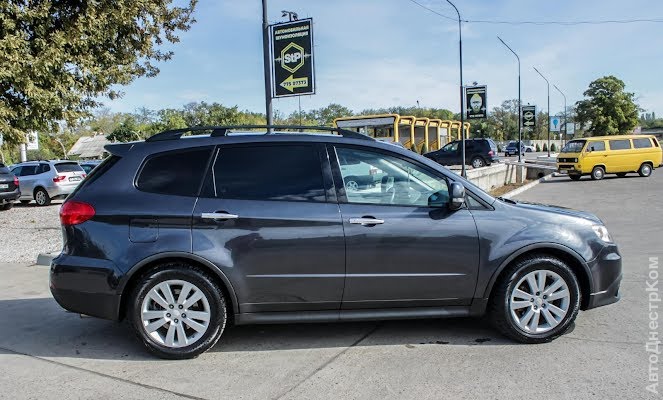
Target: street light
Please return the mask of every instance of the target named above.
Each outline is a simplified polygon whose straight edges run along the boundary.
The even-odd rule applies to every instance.
[[[562,139],[562,145],[564,144],[565,136],[566,136],[567,122],[567,108],[566,103],[567,105],[567,100],[565,94],[555,85],[553,85],[556,90],[563,96],[564,100],[564,135]]]
[[[547,127],[548,125],[547,147],[548,153],[548,157],[550,157],[550,103],[550,85],[548,79],[545,77],[543,75],[536,67],[533,67],[536,72],[546,81],[547,85],[547,112],[548,122]]]
[[[516,56],[518,63],[518,139],[519,141],[518,146],[520,147],[518,151],[518,162],[520,163],[522,160],[521,150],[522,146],[522,121],[521,98],[521,76],[520,72],[521,70],[520,63],[520,59],[513,49],[512,49],[498,36],[497,36],[500,41]]]
[[[459,57],[460,79],[460,119],[461,127],[460,125],[461,133],[461,176],[466,177],[466,163],[465,140],[464,117],[464,106],[463,79],[462,50],[462,23],[460,14],[457,8],[450,0],[446,0],[455,10],[457,14],[458,18],[459,36]]]
[[[266,116],[267,125],[273,125],[273,119],[272,104],[270,63],[271,65],[269,46],[269,28],[267,16],[267,0],[262,0],[262,25],[263,47],[263,64],[264,74],[265,94]]]

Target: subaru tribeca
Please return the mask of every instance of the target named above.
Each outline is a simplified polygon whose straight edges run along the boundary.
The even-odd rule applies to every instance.
[[[228,324],[245,324],[480,316],[487,313],[497,329],[508,337],[524,343],[548,342],[565,333],[579,312],[618,301],[622,258],[602,221],[592,214],[563,208],[493,198],[469,182],[427,158],[358,133],[330,128],[303,127],[309,131],[333,130],[337,135],[284,132],[295,127],[269,127],[268,133],[248,134],[253,127],[194,128],[162,132],[142,142],[107,145],[110,155],[67,199],[60,211],[64,242],[61,254],[51,262],[50,287],[56,302],[69,311],[112,320],[128,319],[146,348],[162,358],[193,358],[216,344]],[[380,179],[348,190],[345,183],[357,164],[367,165],[366,171],[379,171]]]

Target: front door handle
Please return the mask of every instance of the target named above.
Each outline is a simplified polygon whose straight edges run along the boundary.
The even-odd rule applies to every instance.
[[[370,217],[363,217],[361,218],[350,218],[349,220],[350,224],[359,224],[363,226],[370,226],[380,224],[384,224],[385,221],[381,219],[378,219]]]
[[[236,219],[240,218],[239,217],[239,216],[235,214],[231,214],[224,212],[214,212],[212,213],[202,213],[201,216],[202,219],[225,220]]]

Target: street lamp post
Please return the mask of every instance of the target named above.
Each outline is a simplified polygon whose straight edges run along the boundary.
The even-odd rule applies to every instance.
[[[269,44],[269,27],[267,17],[267,0],[262,0],[262,17],[263,51],[265,94],[266,116],[267,125],[273,125],[272,98],[271,91],[270,55]]]
[[[466,178],[466,161],[465,140],[464,117],[464,106],[463,79],[462,49],[462,23],[460,14],[456,6],[449,0],[446,1],[454,8],[456,12],[458,17],[459,37],[459,58],[460,80],[460,119],[461,127],[460,125],[461,133],[461,176]]]
[[[563,96],[564,100],[564,135],[562,141],[562,145],[564,144],[566,137],[565,138],[567,131],[566,133],[567,125],[567,100],[565,94],[555,85],[553,85],[556,90]]]
[[[548,157],[550,157],[550,103],[550,85],[548,79],[545,77],[543,75],[536,67],[533,67],[536,72],[546,81],[547,85],[547,112],[548,122],[547,124],[548,128],[547,143]]]
[[[516,56],[518,63],[518,142],[519,140],[518,147],[519,145],[518,154],[518,162],[520,163],[522,160],[522,156],[521,152],[522,146],[522,113],[521,106],[522,108],[521,101],[521,72],[520,59],[516,52],[512,49],[498,36],[497,36],[500,41]]]

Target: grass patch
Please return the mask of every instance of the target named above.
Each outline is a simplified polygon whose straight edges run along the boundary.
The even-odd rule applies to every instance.
[[[512,183],[493,189],[489,192],[492,196],[496,197],[501,196],[509,192],[534,181],[535,180],[526,180],[522,183]]]

